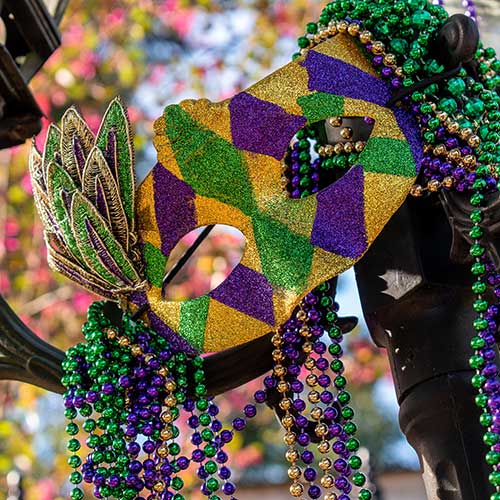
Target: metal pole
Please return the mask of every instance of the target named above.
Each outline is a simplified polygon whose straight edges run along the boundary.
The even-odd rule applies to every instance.
[[[469,281],[469,264],[454,264],[449,257],[452,240],[452,233],[445,213],[437,197],[426,199],[408,200],[385,229],[363,260],[356,267],[356,276],[364,312],[372,336],[376,344],[387,349],[400,409],[399,417],[401,429],[419,456],[425,485],[429,500],[486,500],[493,491],[488,481],[489,470],[484,458],[488,450],[482,439],[485,430],[479,425],[479,412],[474,403],[475,394],[470,381],[474,373],[467,362],[472,352],[469,343],[473,335],[472,294]]]

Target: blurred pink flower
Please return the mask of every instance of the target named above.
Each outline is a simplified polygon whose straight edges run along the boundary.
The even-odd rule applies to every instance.
[[[10,280],[8,274],[4,271],[0,271],[0,293],[4,294],[8,292],[10,289]]]
[[[80,291],[76,291],[73,297],[72,303],[76,312],[81,314],[86,312],[91,304],[96,298],[88,293]]]
[[[33,284],[42,285],[46,285],[51,283],[53,279],[53,273],[49,268],[45,267],[41,267],[36,269],[30,276]],[[45,265],[45,260],[43,262]]]
[[[138,121],[143,114],[142,113],[139,109],[133,106],[128,106],[127,109],[129,118],[131,123],[134,123]]]
[[[41,110],[45,115],[42,119],[42,128],[39,134],[35,138],[35,143],[38,149],[42,152],[45,139],[47,134],[47,130],[51,121],[50,117],[52,108],[51,101],[50,97],[46,95],[40,93],[36,93],[35,98]]]
[[[263,459],[263,454],[261,450],[255,445],[252,444],[240,450],[235,454],[234,461],[238,467],[243,470],[247,468],[257,464],[262,463]]]
[[[165,75],[166,69],[164,66],[160,65],[154,65],[152,69],[148,78],[148,82],[152,84],[159,84]]]
[[[82,46],[83,39],[84,35],[84,27],[80,24],[74,23],[65,27],[65,30],[63,30],[63,44],[70,46],[72,45],[77,46]]]
[[[162,7],[158,12],[159,18],[168,26],[175,30],[181,37],[185,37],[191,30],[196,14],[196,9],[183,7],[179,5],[178,0],[165,0]]]
[[[66,103],[67,97],[65,92],[61,89],[55,89],[51,96],[51,99],[54,105],[57,106],[62,107]]]
[[[6,219],[4,229],[5,227],[5,234],[12,237],[17,235],[19,231],[19,225],[18,221],[11,217],[10,217]]]
[[[26,315],[20,314],[19,316],[22,322],[26,324],[37,336],[43,339],[46,339],[46,335],[40,329],[38,321],[34,318]]]
[[[100,126],[102,117],[97,113],[92,113],[88,114],[84,113],[85,119],[85,120],[93,133],[97,134],[99,127]]]
[[[8,253],[9,252],[13,252],[19,249],[20,248],[20,244],[18,239],[16,238],[6,238],[5,241],[5,247]]]
[[[33,193],[30,175],[28,171],[23,177],[21,181],[21,186],[24,191],[29,194],[32,195]]]
[[[126,19],[126,12],[124,8],[114,8],[108,14],[105,18],[104,24],[108,30],[115,30],[119,28],[123,27],[124,23]]]
[[[95,77],[96,71],[96,67],[99,60],[98,56],[91,50],[85,50],[80,52],[78,59],[75,59],[70,66],[71,71],[75,77],[83,79],[91,79]]]
[[[174,93],[179,94],[181,94],[186,88],[186,82],[182,81],[176,81],[174,87]]]
[[[56,486],[55,481],[49,478],[45,478],[37,482],[36,487],[38,500],[54,500],[58,495],[57,487]]]

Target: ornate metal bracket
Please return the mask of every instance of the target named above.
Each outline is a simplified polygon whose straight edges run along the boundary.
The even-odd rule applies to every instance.
[[[61,385],[62,371],[61,364],[65,357],[64,353],[41,339],[26,326],[0,295],[0,379],[11,379],[29,383],[56,393],[63,393],[65,388]],[[212,355],[207,359],[206,368],[207,380],[210,380],[209,391],[210,395],[214,396],[244,384],[271,369],[272,361],[272,345],[268,335],[249,343]]]
[[[5,40],[0,42],[0,148],[10,147],[21,143],[40,131],[42,113],[27,84],[52,53],[59,47],[61,41],[58,26],[69,0],[60,0],[56,3],[54,12],[49,13],[43,0],[0,0],[0,17],[5,29]]]
[[[64,353],[45,342],[32,332],[18,317],[4,299],[0,296],[0,354],[0,379],[14,379],[33,384],[55,392],[61,392],[63,389],[60,383],[61,375],[61,363],[64,358]]]
[[[62,371],[61,364],[65,357],[64,353],[41,339],[26,326],[0,295],[0,379],[11,379],[29,383],[56,393],[63,393],[65,388],[61,385]],[[270,340],[271,333],[251,342],[208,356],[205,364],[209,395],[214,396],[243,385],[269,371],[272,367],[272,344]],[[344,334],[350,331],[357,325],[357,318],[353,317],[340,318],[340,324]],[[279,414],[277,394],[269,391],[269,405]]]

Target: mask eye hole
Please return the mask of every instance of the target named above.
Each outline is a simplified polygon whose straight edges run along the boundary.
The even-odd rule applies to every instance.
[[[208,231],[209,226],[200,227],[185,235],[174,248],[168,260],[164,275],[170,278],[164,287],[164,299],[171,301],[183,301],[196,298],[207,294],[220,285],[240,262],[246,245],[246,240],[243,234],[237,229],[231,226],[223,225],[215,225],[212,230]],[[183,257],[189,249],[196,246],[195,251],[178,270],[176,270],[183,261]],[[195,244],[201,240],[199,247]]]
[[[345,117],[335,116],[306,126],[300,130],[291,141],[284,163],[283,185],[288,195],[295,199],[304,198],[316,193],[332,184],[339,179],[353,166],[358,164],[359,157],[364,149],[373,129],[375,121],[370,117]]]

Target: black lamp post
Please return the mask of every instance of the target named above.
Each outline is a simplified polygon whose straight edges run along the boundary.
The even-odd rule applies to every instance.
[[[60,34],[57,28],[69,0],[0,0],[0,150],[19,144],[40,131],[42,113],[27,84],[61,43]]]
[[[57,27],[70,0],[0,0],[0,150],[19,144],[40,131],[42,113],[27,85],[31,79],[60,44],[60,34]],[[1,323],[0,331],[0,378],[7,378],[15,372],[24,373],[20,365],[20,358],[33,358],[28,354],[32,349],[23,345],[23,335],[8,336],[4,334],[9,327],[10,321],[3,319]],[[21,362],[35,365],[36,360]],[[32,340],[37,344],[36,335]]]

